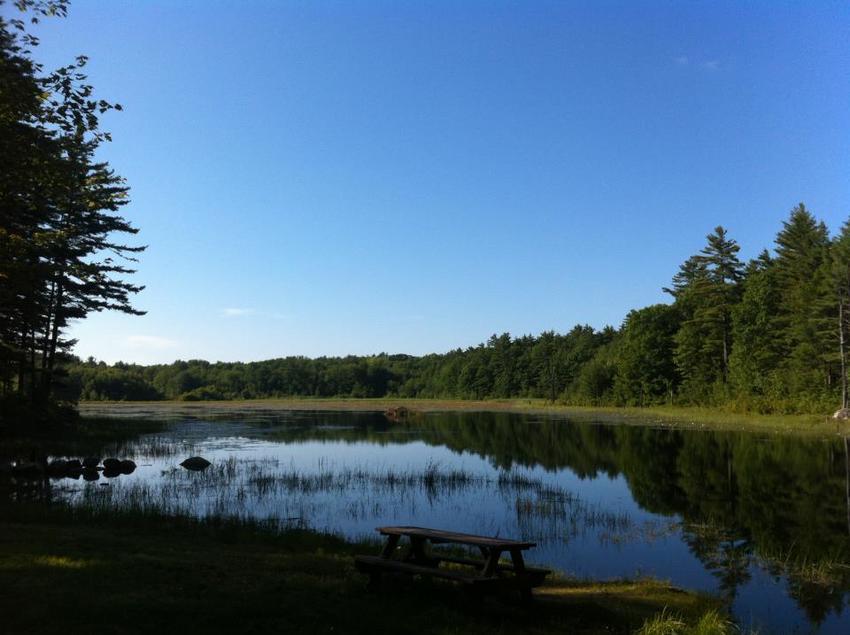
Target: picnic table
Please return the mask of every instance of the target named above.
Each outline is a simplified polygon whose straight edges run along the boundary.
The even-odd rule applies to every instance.
[[[377,527],[376,531],[387,538],[380,556],[355,555],[355,566],[360,572],[368,574],[372,583],[378,583],[383,573],[400,573],[448,579],[466,585],[475,590],[487,590],[506,587],[516,589],[527,599],[531,597],[531,589],[542,584],[546,576],[551,572],[547,569],[527,566],[524,561],[523,551],[534,547],[537,543],[418,527],[403,526]],[[464,557],[448,553],[435,553],[429,546],[447,544],[471,547],[479,551],[481,558]],[[503,553],[510,554],[510,562],[499,561]],[[405,549],[398,549],[402,537],[407,538]],[[440,566],[447,563],[451,566]]]

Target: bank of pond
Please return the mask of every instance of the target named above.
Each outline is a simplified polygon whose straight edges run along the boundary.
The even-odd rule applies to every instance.
[[[37,531],[50,532],[38,519],[60,509],[77,515],[83,527],[124,514],[136,518],[235,521],[260,524],[279,533],[308,532],[337,536],[347,544],[372,539],[375,525],[421,525],[479,534],[509,536],[537,542],[530,561],[558,570],[569,579],[632,580],[647,576],[711,595],[717,606],[700,605],[702,613],[713,608],[732,616],[744,629],[761,628],[763,632],[850,632],[850,455],[844,439],[628,426],[572,421],[562,416],[472,412],[437,412],[390,422],[381,412],[285,411],[253,408],[248,411],[157,411],[156,418],[136,409],[131,417],[87,421],[88,428],[115,431],[110,435],[51,437],[6,442],[3,458],[9,461],[30,451],[58,461],[80,455],[124,457],[138,465],[132,473],[90,481],[65,477],[29,482],[6,480],[4,503],[27,513]],[[197,472],[179,466],[187,456],[204,456],[211,464]]]

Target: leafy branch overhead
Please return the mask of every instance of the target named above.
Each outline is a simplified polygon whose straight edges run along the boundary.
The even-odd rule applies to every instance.
[[[133,236],[139,231],[118,212],[129,202],[129,187],[107,162],[96,160],[98,149],[112,137],[100,127],[100,116],[121,106],[96,97],[84,71],[88,59],[81,54],[74,62],[45,75],[31,55],[39,40],[26,32],[26,20],[0,18],[0,59],[4,89],[0,94],[0,174],[0,203],[3,213],[0,223],[0,390],[4,403],[13,400],[45,404],[53,398],[58,361],[73,344],[63,335],[70,321],[104,309],[140,315],[129,299],[143,288],[124,279],[135,271],[132,265],[144,247],[117,240],[116,236]],[[19,0],[14,4],[33,25],[41,18],[67,15],[66,1]]]

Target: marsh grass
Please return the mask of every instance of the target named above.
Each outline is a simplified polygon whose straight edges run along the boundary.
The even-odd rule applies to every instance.
[[[534,539],[564,540],[598,530],[629,535],[632,522],[628,514],[612,512],[600,505],[588,503],[571,491],[518,471],[501,471],[496,474],[475,473],[459,468],[446,469],[434,461],[421,468],[356,465],[335,466],[322,459],[310,469],[299,468],[272,458],[241,459],[231,456],[218,461],[202,472],[191,472],[177,466],[162,470],[158,478],[87,485],[53,490],[53,498],[99,515],[106,515],[112,510],[128,510],[139,514],[272,521],[290,526],[338,529],[346,518],[350,521],[384,518],[387,514],[410,513],[419,504],[467,504],[462,501],[486,498],[501,501],[513,514],[521,535]],[[325,526],[318,518],[332,518],[335,527]]]
[[[677,535],[681,531],[682,523],[676,520],[653,520],[640,523],[627,523],[622,526],[611,529],[605,529],[599,532],[598,538],[601,545],[620,545],[639,541],[649,544]]]
[[[772,575],[786,575],[792,583],[803,584],[829,589],[835,589],[844,588],[850,581],[850,561],[846,552],[822,555],[816,558],[800,552],[792,547],[791,549],[759,552],[759,564]]]

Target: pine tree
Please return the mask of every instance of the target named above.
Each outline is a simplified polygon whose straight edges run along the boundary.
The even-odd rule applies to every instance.
[[[692,399],[703,400],[709,398],[714,384],[726,382],[732,343],[731,310],[740,297],[743,268],[737,255],[740,248],[734,240],[730,239],[722,226],[718,226],[707,238],[707,245],[699,254],[688,259],[673,280],[673,289],[668,291],[673,294],[684,319],[676,337],[675,360],[684,381],[684,389]]]
[[[840,371],[841,408],[848,408],[850,398],[848,394],[847,361],[847,352],[850,329],[850,218],[843,225],[839,234],[833,242],[830,251],[830,282],[833,293],[832,300],[836,307],[835,331],[837,336],[837,352]]]
[[[833,350],[824,328],[823,298],[830,296],[828,273],[828,251],[830,243],[826,226],[820,222],[800,203],[791,213],[776,239],[775,275],[780,298],[779,309],[772,329],[781,349],[780,369],[790,394],[814,399],[828,389],[831,376],[829,359]]]
[[[96,150],[111,137],[99,129],[99,115],[121,107],[92,97],[94,89],[84,81],[85,56],[45,77],[38,76],[42,68],[31,60],[31,49],[38,41],[26,34],[23,20],[0,21],[0,146],[3,150],[0,167],[0,333],[0,388],[4,399],[15,393],[41,406],[50,402],[58,360],[74,343],[62,337],[69,320],[83,318],[93,311],[110,310],[138,313],[130,304],[129,296],[143,288],[121,279],[134,271],[127,265],[143,247],[129,246],[113,239],[114,234],[135,234],[137,230],[117,213],[127,202],[127,187],[105,162],[95,161]],[[65,15],[65,2],[17,1],[18,9],[30,11],[32,23],[45,15]]]
[[[735,390],[740,396],[767,395],[770,391],[776,369],[782,356],[774,331],[776,317],[780,310],[781,299],[775,271],[769,254],[765,249],[756,260],[752,260],[747,267],[743,284],[744,289],[741,300],[732,310],[732,337],[734,344],[730,357],[730,380]]]

